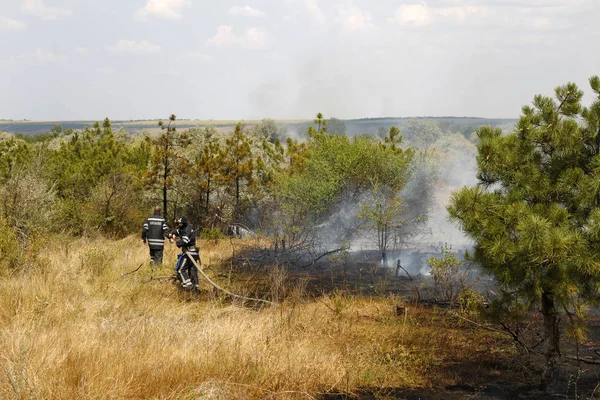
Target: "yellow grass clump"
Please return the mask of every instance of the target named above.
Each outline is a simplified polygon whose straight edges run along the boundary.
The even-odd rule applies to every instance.
[[[165,252],[166,265],[154,271],[147,265],[148,251],[138,238],[130,237],[119,241],[95,239],[53,243],[43,254],[39,265],[31,265],[26,271],[0,276],[0,398],[41,399],[132,398],[188,399],[315,398],[326,392],[354,393],[363,388],[416,387],[426,385],[448,354],[467,345],[460,335],[439,331],[434,322],[426,325],[414,309],[405,316],[395,317],[396,298],[360,299],[337,293],[314,300],[288,300],[276,306],[251,309],[216,298],[182,292],[167,280],[150,280],[151,276],[171,274],[177,248],[168,245]],[[218,243],[201,243],[203,261],[215,265],[232,254],[229,241]],[[143,264],[139,272],[121,276]]]

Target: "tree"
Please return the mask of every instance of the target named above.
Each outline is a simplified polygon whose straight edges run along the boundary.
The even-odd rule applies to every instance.
[[[311,137],[317,134],[323,133],[327,133],[327,121],[328,120],[324,119],[323,114],[319,112],[320,113],[317,113],[316,117],[313,122],[316,126],[316,128],[312,126],[309,126],[307,130],[308,132],[309,137]]]
[[[2,183],[14,176],[16,172],[29,164],[31,160],[32,150],[30,146],[23,140],[15,138],[7,134],[6,137],[0,137],[0,183]]]
[[[214,184],[218,177],[219,169],[221,164],[222,152],[218,141],[213,139],[209,139],[204,147],[196,157],[193,168],[193,172],[195,176],[196,186],[197,191],[201,193],[199,197],[203,198],[204,202],[204,214],[205,216],[209,215],[211,193],[214,188]]]
[[[234,222],[238,223],[242,213],[241,204],[242,185],[246,184],[246,186],[253,184],[254,161],[252,155],[252,141],[243,133],[243,124],[239,123],[236,126],[232,137],[226,139],[225,146],[221,154],[221,178],[225,185],[233,186],[234,196]]]
[[[366,201],[361,201],[361,209],[358,216],[366,221],[366,229],[375,233],[376,243],[378,248],[382,255],[382,263],[387,264],[387,252],[397,231],[402,226],[402,217],[403,211],[401,199],[398,195],[387,187],[381,188],[376,184]]]
[[[346,135],[346,125],[344,121],[344,120],[339,119],[335,118],[330,118],[327,122],[327,131],[331,133],[344,135],[345,133]]]
[[[310,232],[320,225],[333,230],[327,239],[331,242],[348,241],[358,226],[358,215],[359,204],[366,194],[373,191],[378,186],[384,194],[384,189],[395,196],[408,180],[408,167],[411,162],[413,151],[400,148],[401,138],[397,129],[391,129],[384,143],[372,136],[358,136],[351,138],[344,135],[326,134],[323,130],[319,132],[309,127],[310,138],[301,151],[297,147],[288,156],[293,162],[279,174],[275,188],[275,192],[280,202],[284,229],[290,245],[308,237]],[[352,227],[344,226],[345,222],[340,219],[346,215],[350,216]],[[349,206],[353,212],[339,213],[340,209]],[[288,154],[291,146],[296,144],[291,140],[288,144]],[[337,221],[328,220],[335,215],[339,217]]]
[[[154,149],[152,156],[150,169],[147,173],[147,182],[151,185],[158,185],[162,191],[163,217],[168,218],[169,191],[173,190],[174,176],[187,170],[187,161],[181,156],[181,149],[189,145],[190,141],[186,134],[179,134],[174,126],[176,116],[172,113],[166,126],[162,120],[157,123],[162,130],[161,136],[151,141]]]
[[[514,132],[505,136],[499,128],[481,127],[476,131],[479,138],[477,162],[479,184],[454,193],[448,209],[450,215],[476,243],[472,257],[486,271],[494,275],[508,298],[519,297],[531,305],[538,305],[543,318],[547,363],[543,381],[548,392],[556,390],[560,357],[559,309],[573,307],[573,299],[587,299],[597,295],[600,267],[600,136],[600,79],[596,76],[590,79],[591,87],[597,98],[589,109],[581,106],[582,92],[572,83],[555,88],[555,99],[539,95],[534,97],[533,106],[524,106]]]
[[[406,142],[410,145],[417,148],[427,148],[438,139],[442,136],[442,132],[438,124],[434,120],[422,119],[408,119],[402,128],[403,136]]]
[[[274,120],[270,119],[263,119],[259,124],[255,126],[253,130],[254,135],[260,139],[260,141],[267,140],[273,144],[276,140],[281,140],[285,134],[285,128],[278,126]]]

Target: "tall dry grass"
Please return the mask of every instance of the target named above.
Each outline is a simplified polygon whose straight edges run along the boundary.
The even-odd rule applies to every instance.
[[[186,399],[312,398],[326,392],[353,392],[362,388],[411,387],[427,385],[451,352],[466,345],[460,334],[440,330],[435,321],[428,325],[411,312],[405,317],[395,317],[394,312],[397,299],[387,298],[379,300],[357,299],[338,293],[313,301],[300,301],[297,296],[277,306],[258,310],[240,307],[220,300],[184,293],[167,281],[149,281],[150,276],[170,274],[176,255],[175,247],[168,247],[164,258],[170,264],[152,272],[147,264],[147,249],[137,237],[118,241],[100,239],[55,242],[46,250],[40,266],[31,266],[27,272],[0,277],[0,398],[37,399],[137,398]],[[219,244],[203,243],[203,261],[215,264],[231,253],[229,242]],[[120,277],[144,263],[138,272]],[[281,286],[281,276],[273,280]]]

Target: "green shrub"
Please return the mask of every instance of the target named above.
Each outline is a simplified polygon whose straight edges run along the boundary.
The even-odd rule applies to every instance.
[[[201,239],[208,240],[212,240],[214,241],[227,238],[226,237],[226,236],[221,229],[217,228],[203,228],[201,234]]]
[[[21,247],[19,244],[18,239],[14,231],[8,225],[4,219],[0,218],[0,273],[10,268],[16,268],[18,265],[21,252]]]

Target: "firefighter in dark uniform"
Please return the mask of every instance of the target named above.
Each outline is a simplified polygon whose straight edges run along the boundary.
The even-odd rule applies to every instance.
[[[142,231],[142,239],[144,244],[148,243],[150,251],[151,265],[155,265],[162,264],[165,238],[169,229],[165,219],[160,216],[161,208],[157,205],[154,209],[154,214],[145,221]]]
[[[168,237],[177,236],[176,246],[180,248],[184,254],[181,261],[178,265],[177,271],[177,278],[181,283],[183,288],[187,290],[199,290],[198,272],[196,267],[185,253],[187,252],[197,262],[199,262],[199,250],[196,246],[196,235],[192,224],[188,223],[187,217],[182,215],[176,218],[175,222],[177,226],[176,230]]]

